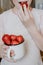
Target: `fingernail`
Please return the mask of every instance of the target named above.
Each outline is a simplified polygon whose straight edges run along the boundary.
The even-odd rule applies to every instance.
[[[23,6],[26,7],[25,3]]]

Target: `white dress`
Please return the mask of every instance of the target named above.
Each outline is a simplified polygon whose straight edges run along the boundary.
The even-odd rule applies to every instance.
[[[3,23],[4,24],[4,33],[8,33],[8,34],[16,34],[16,35],[20,35],[20,34],[23,35],[26,41],[26,50],[28,51],[26,52],[26,56],[21,60],[15,63],[11,63],[5,60],[5,59],[2,59],[2,61],[1,61],[1,65],[42,65],[42,60],[41,60],[41,56],[40,56],[40,49],[36,45],[34,42],[30,34],[28,34],[28,32],[25,27],[20,20],[17,15],[14,14],[11,9],[5,12],[3,14],[0,15],[1,18],[0,19],[1,19],[0,22],[2,21],[2,22],[5,22]],[[39,13],[40,11],[38,11],[38,10],[34,9],[31,12],[32,13],[35,19],[35,22],[38,29],[39,31],[39,23],[40,23],[40,13]],[[41,25],[40,25],[40,29],[42,29],[43,27],[41,27]],[[37,18],[37,17],[39,17]],[[3,20],[3,21],[2,20]]]

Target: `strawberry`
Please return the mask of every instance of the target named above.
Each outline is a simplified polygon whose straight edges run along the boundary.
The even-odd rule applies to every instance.
[[[19,2],[23,9],[23,5],[25,4],[27,9],[28,6],[27,1],[23,2]]]
[[[2,39],[5,44],[9,45],[10,43],[10,36],[8,34],[4,34],[6,35],[3,35]]]
[[[18,37],[17,35],[17,41],[19,41],[19,43],[25,42],[24,41],[24,40],[23,36],[19,35]]]
[[[12,40],[16,40],[17,36],[15,35],[10,35],[10,39]]]
[[[12,40],[11,43],[11,45],[16,45],[20,43],[16,40]]]

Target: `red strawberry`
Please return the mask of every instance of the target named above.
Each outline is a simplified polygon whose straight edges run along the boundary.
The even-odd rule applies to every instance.
[[[17,41],[19,41],[19,43],[25,42],[24,41],[24,40],[23,36],[19,35],[18,37],[17,35]]]
[[[28,7],[27,1],[23,2],[19,2],[23,9],[23,5],[25,4],[27,8]]]
[[[10,35],[10,39],[12,40],[16,40],[17,36],[15,35]]]
[[[4,43],[6,43],[8,46],[10,43],[10,36],[8,34],[4,34],[6,35],[3,35],[2,39]]]
[[[19,42],[15,40],[12,40],[11,43],[11,45],[15,45],[19,44]]]

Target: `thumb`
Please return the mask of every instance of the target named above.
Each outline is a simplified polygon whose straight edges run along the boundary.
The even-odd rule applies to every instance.
[[[10,57],[14,56],[15,54],[13,50],[11,50],[10,53]]]

